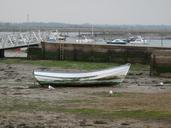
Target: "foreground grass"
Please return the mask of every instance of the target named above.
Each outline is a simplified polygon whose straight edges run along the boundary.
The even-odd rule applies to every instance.
[[[88,62],[72,61],[62,61],[46,60],[35,60],[19,59],[2,59],[1,61],[0,59],[0,64],[29,64],[37,66],[50,67],[56,67],[64,69],[70,69],[87,70],[94,70],[107,68],[120,65],[122,64],[114,63],[102,63]],[[136,64],[132,64],[131,69],[132,70],[148,70],[149,68],[149,66],[148,65]]]
[[[141,108],[138,109],[134,107],[134,104],[132,104],[132,109],[112,108],[109,109],[108,107],[100,108],[94,107],[93,104],[98,104],[98,100],[85,100],[77,99],[52,102],[38,99],[37,100],[16,98],[17,97],[2,97],[0,101],[0,112],[5,112],[9,114],[11,113],[9,112],[26,112],[30,113],[41,112],[46,112],[61,113],[74,114],[79,116],[83,116],[89,118],[110,119],[122,119],[127,118],[145,120],[170,120],[171,118],[171,111],[169,110],[163,110],[157,109],[154,107],[153,109]],[[119,96],[117,95],[112,97],[112,98],[116,97],[120,97],[122,98],[127,97],[129,98],[133,96],[133,94],[120,94]],[[69,107],[73,105],[76,107]],[[139,95],[143,96],[143,93]],[[83,104],[88,104],[88,106],[87,106]],[[106,106],[105,104],[104,102],[104,106]]]
[[[155,111],[139,110],[121,110],[115,111],[117,110],[111,111],[96,109],[82,108],[84,109],[66,109],[62,111],[76,114],[80,114],[85,116],[86,114],[86,116],[103,118],[112,119],[116,118],[118,119],[127,118],[138,119],[157,120],[161,119],[159,120],[166,120],[171,118],[171,112],[159,111]]]
[[[60,112],[67,113],[76,114],[81,116],[85,116],[95,118],[99,118],[112,119],[116,118],[120,119],[124,118],[141,119],[151,119],[156,120],[161,119],[159,120],[166,119],[170,119],[171,117],[171,112],[160,111],[156,111],[138,110],[109,110],[90,108],[66,108],[62,106],[57,105],[53,105],[46,102],[33,102],[29,101],[21,103],[17,102],[16,101],[13,105],[5,106],[0,105],[0,111],[5,112],[3,111],[10,112],[14,111],[23,112],[36,112],[40,111],[51,112],[57,112],[62,113]]]

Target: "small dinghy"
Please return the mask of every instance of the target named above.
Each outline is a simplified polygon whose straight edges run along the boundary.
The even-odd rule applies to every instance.
[[[95,85],[110,84],[114,84],[122,82],[127,74],[131,65],[132,64],[126,64],[121,66],[120,66],[98,71],[89,72],[77,73],[67,73],[57,72],[39,71],[33,71],[34,78],[38,81],[40,85]]]

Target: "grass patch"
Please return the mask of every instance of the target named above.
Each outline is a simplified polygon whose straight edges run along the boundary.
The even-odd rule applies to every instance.
[[[10,112],[14,111],[23,112],[36,112],[41,111],[48,112],[52,112],[74,114],[82,116],[86,116],[92,118],[96,118],[113,119],[117,118],[118,119],[126,118],[139,119],[156,120],[160,119],[167,120],[171,119],[171,111],[163,111],[155,110],[151,111],[145,110],[111,110],[113,109],[108,110],[104,108],[105,109],[89,108],[67,108],[67,103],[64,104],[66,105],[63,105],[59,102],[53,102],[37,100],[34,101],[30,100],[24,100],[8,98],[3,98],[5,99],[1,99],[0,104],[0,111]],[[79,100],[72,100],[70,101],[65,101],[63,102],[75,103],[79,103],[83,101]]]
[[[142,119],[156,119],[154,120],[163,119],[170,119],[171,117],[171,112],[155,111],[138,110],[129,110],[131,111],[127,110],[129,111],[124,110],[116,111],[110,111],[98,109],[82,108],[84,109],[65,109],[64,112],[74,113],[76,114],[80,114],[85,116],[104,118],[112,119],[115,118],[125,118]]]
[[[97,102],[93,100],[81,99],[76,99],[72,100],[63,100],[59,103],[74,103],[78,104],[83,103],[93,103]]]
[[[26,100],[22,99],[23,100],[16,98],[1,98],[0,103],[0,111],[20,111],[24,112],[35,111],[45,111],[62,112],[66,112],[64,111],[68,109],[65,109],[63,105],[65,104],[67,106],[71,104],[82,104],[82,103],[86,104],[90,103],[94,103],[96,101],[90,100],[79,99],[71,100],[64,100],[53,102],[45,101],[37,99],[35,100],[28,100],[30,99]]]
[[[150,68],[150,66],[148,65],[139,64],[135,63],[137,64],[132,64],[131,68],[129,69],[131,70],[140,71],[145,70],[149,70]]]
[[[171,66],[156,66],[155,69],[157,72],[157,73],[161,74],[159,73],[167,73],[171,72]]]
[[[67,108],[62,110],[64,111],[63,112],[71,113],[84,115],[89,116],[93,117],[91,116],[95,117],[98,116],[96,117],[101,116],[101,114],[104,115],[102,114],[106,111],[98,109],[86,108],[81,108],[77,109],[79,108],[75,109]]]
[[[2,59],[4,60],[0,60],[0,64],[4,63],[7,64],[29,64],[37,66],[50,67],[56,67],[64,69],[70,69],[87,70],[94,70],[103,69],[115,66],[121,65],[122,64],[114,63],[104,63],[88,62],[72,61],[61,61],[45,60],[35,60],[19,59]],[[149,66],[148,65],[136,64],[132,64],[131,69],[132,70],[148,70],[149,68]]]
[[[136,110],[128,111],[122,110],[124,111],[114,111],[109,114],[110,115],[113,117],[124,118],[122,117],[127,118],[142,119],[170,119],[171,117],[171,112],[155,111],[140,110]]]
[[[119,64],[113,63],[104,63],[84,62],[68,61],[60,61],[44,60],[33,60],[17,59],[3,59],[5,60],[1,60],[0,63],[11,64],[29,64],[37,66],[50,67],[56,67],[66,69],[77,69],[88,70],[101,69],[110,67],[118,65]]]

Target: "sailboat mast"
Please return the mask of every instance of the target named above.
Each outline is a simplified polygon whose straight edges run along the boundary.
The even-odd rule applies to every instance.
[[[93,23],[91,28],[92,30],[91,29],[92,32],[92,37],[94,37],[94,30]]]

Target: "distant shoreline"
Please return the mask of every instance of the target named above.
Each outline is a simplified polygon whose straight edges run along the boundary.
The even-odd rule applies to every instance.
[[[141,33],[141,34],[145,32],[145,33],[149,32],[147,33],[171,33],[171,25],[110,25],[106,24],[102,25],[96,24],[71,24],[52,22],[47,22],[49,23],[43,22],[30,22],[16,23],[0,22],[0,31],[3,32],[27,31],[36,30],[46,31],[49,30],[54,30],[58,29],[61,32],[88,32],[92,31],[92,27],[94,32],[125,32],[129,33],[129,32],[133,33],[136,32]]]

